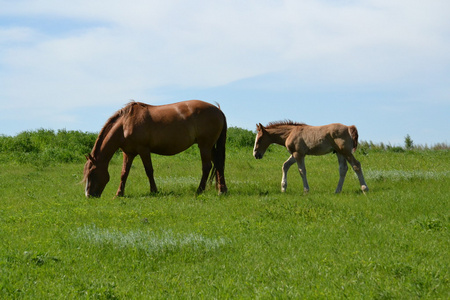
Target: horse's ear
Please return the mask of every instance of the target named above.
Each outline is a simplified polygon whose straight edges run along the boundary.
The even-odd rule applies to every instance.
[[[260,123],[256,125],[258,131],[260,131],[264,129],[264,126]]]

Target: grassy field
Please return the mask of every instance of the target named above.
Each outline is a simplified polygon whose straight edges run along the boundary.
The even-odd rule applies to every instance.
[[[151,196],[141,161],[136,160],[131,173],[124,198],[113,199],[119,182],[121,156],[114,157],[110,167],[111,180],[100,199],[85,199],[81,183],[84,162],[67,159],[66,163],[33,163],[33,159],[7,159],[5,155],[0,157],[0,299],[55,299],[88,298],[96,299],[245,298],[277,298],[450,299],[449,265],[450,181],[450,154],[449,150],[392,152],[363,150],[355,154],[361,162],[370,191],[366,196],[360,192],[356,176],[349,171],[342,194],[333,194],[338,180],[338,165],[335,155],[305,158],[311,192],[303,195],[300,177],[294,167],[290,170],[288,193],[280,193],[281,165],[288,156],[282,147],[272,146],[262,161],[253,159],[251,147],[230,146],[228,150],[226,172],[229,194],[219,197],[211,187],[204,195],[194,196],[202,172],[198,152],[195,148],[174,157],[153,156],[156,180],[160,193]]]

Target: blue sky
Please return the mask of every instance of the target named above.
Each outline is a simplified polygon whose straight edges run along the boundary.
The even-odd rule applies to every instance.
[[[45,0],[0,0],[0,134],[13,135],[25,130],[34,130],[39,128],[77,130],[98,132],[108,117],[132,99],[156,105],[191,99],[218,102],[227,116],[229,125],[254,130],[255,124],[287,119],[318,125],[336,122],[356,125],[362,140],[402,145],[407,133],[418,144],[450,143],[450,4],[448,0],[419,1],[411,0],[363,0],[359,1],[295,0],[206,1],[82,0],[67,1]]]

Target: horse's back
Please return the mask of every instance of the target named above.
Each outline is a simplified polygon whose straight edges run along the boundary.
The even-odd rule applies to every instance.
[[[223,112],[216,106],[206,102],[198,100],[190,100],[181,102],[158,106],[153,106],[149,109],[151,122],[155,126],[164,131],[170,128],[183,131],[187,130],[194,134],[197,138],[204,135],[210,135],[214,132],[221,131],[226,122]]]
[[[225,116],[219,108],[209,103],[198,100],[191,100],[171,104],[155,106],[142,104],[135,106],[124,122],[124,136],[128,147],[144,145],[154,153],[170,155],[178,153],[187,149],[193,144],[205,141],[213,145],[218,138],[224,126],[226,126]]]

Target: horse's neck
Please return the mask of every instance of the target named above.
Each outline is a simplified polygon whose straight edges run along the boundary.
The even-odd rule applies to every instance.
[[[110,161],[115,153],[119,148],[119,142],[121,138],[120,136],[120,130],[117,130],[117,128],[113,128],[106,133],[104,137],[99,137],[96,143],[93,151],[93,155],[96,160],[100,163],[108,165]]]
[[[270,129],[267,130],[271,136],[272,140],[273,143],[281,145],[285,145],[286,140],[290,134],[292,129],[292,126],[280,126],[278,127],[277,127]]]

